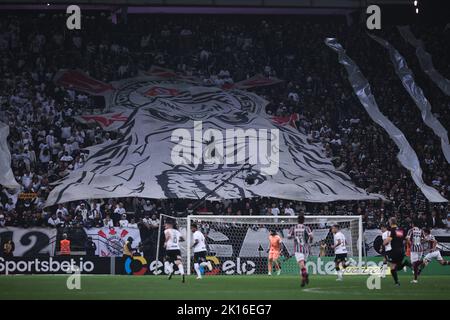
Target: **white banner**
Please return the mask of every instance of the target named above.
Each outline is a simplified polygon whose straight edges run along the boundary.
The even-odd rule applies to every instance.
[[[416,50],[416,55],[419,61],[419,63],[422,69],[441,90],[448,96],[450,96],[450,80],[444,77],[435,69],[433,64],[431,55],[425,50],[424,44],[421,40],[417,39],[408,26],[398,26],[399,31],[404,40],[411,44]]]
[[[412,72],[403,56],[387,41],[374,35],[369,34],[369,36],[388,50],[391,61],[395,69],[396,73],[402,82],[404,87],[419,109],[421,113],[423,121],[441,140],[441,148],[448,163],[450,163],[450,146],[447,131],[433,114],[431,111],[431,106],[428,100],[425,96],[421,88],[416,83]]]
[[[411,172],[411,176],[415,183],[430,202],[446,202],[447,200],[434,188],[425,184],[422,178],[422,170],[417,155],[402,132],[385,116],[381,112],[371,91],[370,85],[354,61],[348,56],[340,43],[334,38],[327,38],[325,41],[326,45],[338,53],[338,61],[345,67],[348,74],[348,78],[356,95],[372,120],[384,128],[399,149],[397,157],[402,165]]]
[[[0,238],[2,244],[9,240],[13,240],[15,247],[13,254],[15,256],[21,257],[23,256],[32,257],[40,255],[48,255],[53,256],[55,251],[55,244],[57,231],[56,229],[46,228],[27,228],[7,227],[5,228],[0,228]]]
[[[118,256],[122,256],[123,252],[123,247],[129,236],[133,238],[132,248],[136,248],[141,240],[139,229],[135,228],[122,228],[116,227],[112,228],[104,227],[102,228],[95,228],[85,229],[87,236],[90,236],[97,247],[96,253],[95,254],[101,257]]]
[[[120,129],[122,137],[116,140],[88,148],[89,156],[83,168],[72,172],[58,183],[48,197],[47,205],[83,199],[119,197],[174,198],[184,198],[199,199],[214,189],[254,157],[259,157],[259,162],[250,170],[255,182],[250,185],[245,182],[248,172],[242,172],[216,190],[209,199],[214,200],[261,196],[316,202],[343,200],[381,199],[380,195],[370,194],[354,185],[346,174],[336,170],[321,144],[310,143],[305,135],[292,127],[274,122],[265,112],[267,101],[252,93],[240,90],[223,90],[219,88],[198,86],[178,80],[168,80],[150,77],[137,77],[113,83],[115,90],[108,99],[110,109],[115,111],[132,111],[127,121]],[[174,163],[173,154],[179,156],[179,147],[183,147],[183,163]],[[172,134],[181,130],[190,134],[190,139],[180,139]],[[239,130],[247,135],[247,139],[237,139],[232,135]],[[207,154],[216,151],[215,162],[209,162],[205,160]],[[230,155],[235,158],[243,157],[232,163],[221,161]],[[221,137],[214,135],[214,139],[207,134],[213,131],[220,133]],[[278,163],[272,161],[272,155],[276,155]],[[250,149],[257,144],[257,150]]]
[[[0,123],[0,185],[10,188],[18,188],[19,184],[16,181],[13,173],[11,167],[11,155],[8,147],[7,138],[9,134],[9,126],[1,122]]]

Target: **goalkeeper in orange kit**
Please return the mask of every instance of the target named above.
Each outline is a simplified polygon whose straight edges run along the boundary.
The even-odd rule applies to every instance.
[[[268,267],[268,275],[272,275],[272,269],[273,263],[275,266],[277,276],[281,274],[281,269],[280,265],[278,261],[280,255],[282,242],[281,238],[273,229],[270,233],[269,238],[269,246]]]

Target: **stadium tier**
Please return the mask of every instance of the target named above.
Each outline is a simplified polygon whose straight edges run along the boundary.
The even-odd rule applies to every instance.
[[[450,65],[448,61],[450,26],[447,21],[420,22],[417,3],[400,26],[390,15],[380,28],[370,29],[365,6],[351,2],[330,8],[326,1],[310,1],[308,5],[291,7],[288,0],[270,15],[268,6],[239,8],[240,14],[213,1],[211,7],[186,7],[190,15],[181,14],[182,7],[164,6],[160,15],[155,7],[87,5],[66,13],[64,4],[18,6],[0,5],[0,275],[27,274],[23,279],[32,283],[36,273],[57,289],[57,283],[48,275],[73,273],[92,274],[91,286],[107,285],[100,275],[109,275],[122,286],[120,275],[148,275],[151,279],[131,298],[157,298],[156,294],[144,295],[147,286],[159,288],[162,297],[179,298],[188,289],[198,298],[231,299],[232,293],[199,290],[188,283],[196,280],[222,287],[221,280],[235,281],[244,299],[268,298],[276,283],[258,283],[271,275],[287,285],[277,298],[358,298],[358,287],[373,275],[395,284],[404,279],[413,280],[406,297],[414,297],[412,286],[421,279],[430,286],[418,298],[449,298],[448,259],[450,252],[450,148],[448,131],[450,122]],[[40,294],[32,288],[24,296],[9,277],[0,277],[0,284],[12,286],[12,297],[33,298]],[[348,280],[350,288],[336,289],[334,281]],[[403,298],[390,292],[376,298]],[[82,298],[105,298],[88,291]],[[179,281],[186,282],[187,288],[177,292]],[[292,280],[299,292],[290,294]]]

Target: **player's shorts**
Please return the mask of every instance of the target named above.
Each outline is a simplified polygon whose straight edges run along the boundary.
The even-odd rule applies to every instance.
[[[297,262],[304,261],[306,261],[308,258],[309,254],[307,253],[305,253],[295,252],[295,257]]]
[[[277,250],[271,251],[273,250],[269,251],[269,255],[268,258],[272,260],[277,260],[279,258],[280,254],[281,253]]]
[[[194,252],[194,261],[195,263],[199,263],[206,262],[206,259],[207,251],[202,251],[198,252]]]
[[[347,257],[347,253],[339,253],[341,254],[336,254],[335,257],[334,261],[336,262],[345,261],[346,261]]]
[[[422,251],[418,252],[415,252],[411,251],[410,253],[410,257],[411,263],[414,263],[421,260],[423,255],[423,252]]]
[[[177,250],[167,250],[166,253],[166,257],[167,261],[172,262],[173,262],[177,260],[181,260],[181,253],[179,249],[175,249]]]
[[[424,259],[428,261],[428,262],[432,260],[433,259],[435,259],[439,261],[442,261],[443,259],[439,250],[435,250],[437,251],[433,251],[425,255]]]
[[[402,263],[405,256],[403,252],[391,250],[392,251],[389,251],[387,256],[388,260],[388,262],[396,264],[400,264]]]

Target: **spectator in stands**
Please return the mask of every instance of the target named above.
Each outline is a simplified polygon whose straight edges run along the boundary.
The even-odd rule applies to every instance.
[[[104,227],[113,228],[114,226],[114,224],[112,220],[109,215],[106,215],[105,219],[103,219],[103,225]]]
[[[115,225],[120,219],[121,219],[126,212],[125,208],[123,207],[123,203],[121,202],[119,202],[114,210],[113,220]]]
[[[61,220],[57,217],[56,213],[53,213],[50,217],[47,222],[49,227],[56,228],[60,227],[62,225]]]
[[[431,213],[431,216],[428,218],[427,225],[428,228],[443,228],[444,226],[444,225],[438,214],[436,209],[433,209]]]
[[[127,219],[127,215],[125,214],[123,214],[119,222],[119,226],[122,228],[128,227],[129,223]]]
[[[87,241],[85,242],[85,246],[86,256],[91,257],[95,256],[95,254],[97,247],[95,243],[93,241],[91,236],[87,237]]]
[[[288,203],[286,206],[285,210],[284,208],[284,213],[285,215],[294,216],[295,214],[294,210],[291,207],[291,203]]]
[[[280,215],[280,210],[277,205],[276,203],[272,203],[272,206],[270,210],[270,214],[273,216],[277,216]]]
[[[132,218],[131,219],[127,226],[129,228],[138,229],[138,225],[135,220],[136,219]]]

